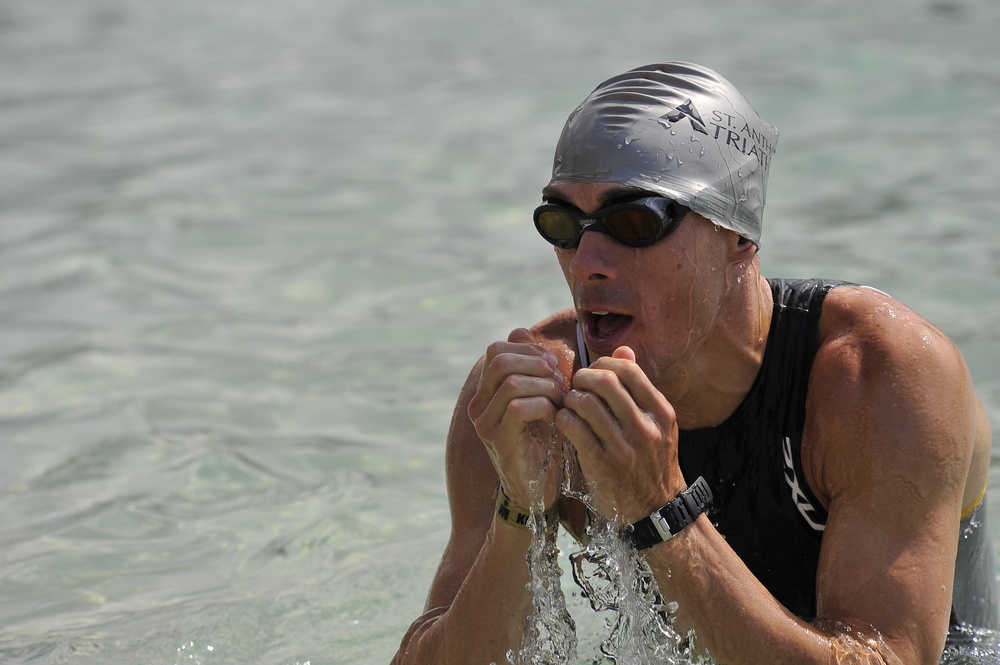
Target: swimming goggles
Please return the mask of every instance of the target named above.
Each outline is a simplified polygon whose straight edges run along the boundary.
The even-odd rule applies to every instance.
[[[597,231],[607,234],[620,243],[633,247],[647,247],[673,232],[689,210],[686,206],[665,197],[644,195],[644,196],[605,207],[588,215],[565,203],[545,202],[534,211],[534,223],[541,236],[554,246],[565,249],[577,248],[584,231]]]

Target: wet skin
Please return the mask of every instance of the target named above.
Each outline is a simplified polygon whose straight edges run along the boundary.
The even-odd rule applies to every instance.
[[[576,250],[555,250],[575,306],[490,346],[463,388],[449,435],[446,465],[453,531],[430,592],[425,614],[414,622],[394,663],[502,662],[507,649],[519,644],[531,603],[524,560],[531,534],[496,519],[492,496],[498,477],[514,503],[530,505],[540,485],[546,506],[556,502],[569,529],[579,535],[585,514],[581,505],[558,494],[562,464],[546,462],[561,449],[552,445],[553,426],[566,436],[595,495],[594,508],[610,520],[633,521],[664,504],[686,486],[677,464],[677,429],[720,424],[743,399],[760,365],[773,303],[754,248],[692,212],[672,235],[645,249],[628,248],[599,233],[585,233]],[[788,612],[759,584],[704,515],[673,540],[650,549],[647,556],[664,595],[680,603],[679,622],[696,630],[698,642],[722,663],[938,662],[947,630],[959,516],[987,483],[990,443],[988,424],[961,356],[944,335],[905,306],[873,290],[841,286],[827,296],[819,329],[820,345],[811,375],[802,452],[806,481],[829,513],[817,579],[819,620],[809,625]],[[616,184],[563,185],[544,192],[589,213],[623,193]],[[583,321],[593,365],[581,369],[575,354],[575,319]]]

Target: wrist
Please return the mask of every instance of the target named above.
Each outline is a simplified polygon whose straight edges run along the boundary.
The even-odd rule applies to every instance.
[[[502,485],[498,482],[494,495],[496,508],[495,519],[515,528],[528,531],[533,531],[532,522],[534,509],[521,506],[513,503],[503,490]],[[547,527],[559,522],[558,499],[544,512],[544,520]]]
[[[639,551],[646,550],[660,543],[670,540],[695,521],[709,506],[712,500],[712,492],[704,478],[700,477],[685,490],[679,493],[677,497],[646,517],[637,521],[626,528],[627,536]]]

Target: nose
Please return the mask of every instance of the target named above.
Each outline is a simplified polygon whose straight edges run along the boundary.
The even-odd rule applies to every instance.
[[[618,274],[617,262],[615,258],[618,252],[626,248],[604,233],[593,231],[588,231],[583,233],[569,263],[569,270],[574,277],[581,282],[588,283],[615,279]]]

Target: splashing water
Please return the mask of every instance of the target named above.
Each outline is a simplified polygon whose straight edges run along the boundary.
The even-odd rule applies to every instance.
[[[558,563],[558,549],[556,545],[557,524],[546,524],[544,498],[540,482],[531,483],[533,501],[531,523],[533,537],[526,559],[531,578],[528,587],[532,592],[535,612],[529,619],[522,646],[516,658],[513,652],[508,652],[508,662],[526,665],[560,665],[575,662],[577,653],[577,643],[575,623],[567,608],[561,585],[562,571]],[[562,446],[561,438],[553,427],[541,475],[544,477],[551,462],[556,445]]]
[[[525,665],[561,665],[575,662],[577,653],[577,643],[575,623],[566,606],[565,598],[560,585],[562,571],[558,564],[558,549],[555,544],[554,530],[546,525],[542,511],[535,510],[533,516],[534,537],[527,557],[531,580],[528,586],[532,592],[535,612],[530,619],[521,649],[517,663]]]
[[[611,662],[622,665],[680,665],[691,662],[692,642],[674,631],[670,614],[677,607],[666,605],[660,595],[652,572],[645,561],[623,537],[615,523],[595,517],[587,525],[588,544],[585,549],[570,556],[573,578],[594,610],[613,613],[616,618],[607,622],[610,633],[600,646],[601,654]],[[568,610],[561,585],[561,575],[555,538],[558,526],[545,523],[544,504],[540,484],[534,483],[533,490],[532,523],[533,539],[526,559],[532,579],[527,587],[533,592],[535,612],[529,620],[523,643],[518,653],[508,652],[508,663],[520,665],[562,665],[576,662],[577,652],[576,624]],[[553,431],[548,459],[552,459],[556,444],[562,446],[564,470],[561,494],[581,501],[596,515],[589,495],[578,481],[582,478],[575,455],[570,446]]]
[[[996,631],[968,628],[963,627],[958,634],[951,636],[942,656],[941,665],[1000,665],[1000,632]]]
[[[573,577],[594,610],[612,612],[618,617],[609,621],[610,635],[601,643],[601,653],[612,662],[622,665],[641,665],[690,663],[691,644],[673,629],[671,613],[677,606],[665,604],[659,593],[653,574],[644,560],[622,536],[614,523],[597,518],[588,527],[589,543],[586,549],[571,556]]]

